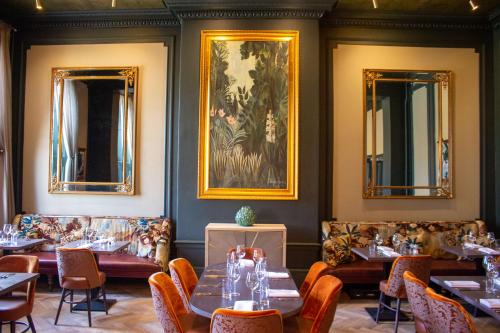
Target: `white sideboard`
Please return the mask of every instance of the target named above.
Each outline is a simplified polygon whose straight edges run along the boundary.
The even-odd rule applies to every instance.
[[[284,224],[255,224],[249,227],[240,226],[234,223],[209,223],[205,229],[205,266],[221,263],[225,262],[228,249],[236,247],[237,244],[243,244],[247,247],[256,247],[261,248],[265,251],[269,265],[281,266],[286,267],[286,228]]]

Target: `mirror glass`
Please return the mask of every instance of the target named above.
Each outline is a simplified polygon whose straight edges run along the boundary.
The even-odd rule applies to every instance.
[[[426,72],[414,71],[372,70],[364,70],[364,86],[365,96],[364,119],[365,131],[364,198],[396,198],[427,197],[452,198],[451,175],[451,113],[449,99],[450,71],[432,71]]]
[[[51,140],[51,166],[49,191],[53,193],[94,192],[122,194],[133,194],[134,190],[133,174],[134,158],[134,130],[135,126],[137,67],[121,67],[117,68],[88,69],[54,68],[52,80],[53,88]]]

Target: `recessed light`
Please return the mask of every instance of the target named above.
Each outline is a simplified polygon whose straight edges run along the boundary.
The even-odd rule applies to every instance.
[[[469,3],[471,7],[471,10],[474,11],[478,9],[479,7],[480,6],[476,4],[474,0],[469,0]]]
[[[115,8],[116,6],[116,0],[112,0],[112,5],[111,3],[112,8]]]
[[[372,0],[374,9],[377,9],[378,7],[377,0]]]
[[[43,8],[42,3],[41,5],[41,0],[35,0],[35,5],[37,10],[42,10]]]

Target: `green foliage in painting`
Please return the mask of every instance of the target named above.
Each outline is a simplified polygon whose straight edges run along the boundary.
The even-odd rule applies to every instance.
[[[210,98],[210,186],[222,188],[286,188],[287,182],[288,95],[288,43],[275,41],[249,41],[243,42],[229,41],[213,41],[211,47]],[[239,60],[244,61],[251,61],[252,67],[246,74],[250,79],[231,77],[227,72],[229,67],[238,65],[231,53],[228,43],[239,43]],[[245,82],[252,82],[251,87],[241,84]]]

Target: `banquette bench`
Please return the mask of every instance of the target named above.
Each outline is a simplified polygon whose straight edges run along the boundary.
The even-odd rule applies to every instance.
[[[477,266],[473,261],[464,260],[446,252],[441,247],[445,245],[450,246],[459,245],[462,238],[470,229],[478,236],[478,242],[483,243],[487,232],[485,222],[477,219],[476,221],[420,221],[416,222],[400,221],[365,222],[337,221],[322,221],[322,251],[323,261],[331,265],[331,274],[336,276],[342,280],[344,284],[374,284],[385,278],[382,263],[369,262],[358,257],[350,250],[354,247],[366,247],[378,232],[385,240],[384,246],[391,246],[391,236],[396,232],[402,235],[404,242],[418,244],[420,253],[429,254],[433,257],[431,275],[475,275]]]
[[[12,224],[19,231],[19,236],[34,239],[43,238],[47,240],[43,245],[29,250],[30,254],[39,257],[39,272],[48,276],[49,288],[53,285],[53,278],[57,273],[57,266],[55,252],[55,248],[69,242],[82,239],[85,228],[89,227],[99,233],[104,233],[107,237],[114,236],[116,240],[127,240],[131,242],[127,249],[117,254],[99,256],[99,265],[101,270],[105,272],[108,277],[133,278],[146,278],[158,271],[167,270],[172,226],[170,219],[157,217],[81,216],[64,216],[33,214],[22,214],[15,217]]]

